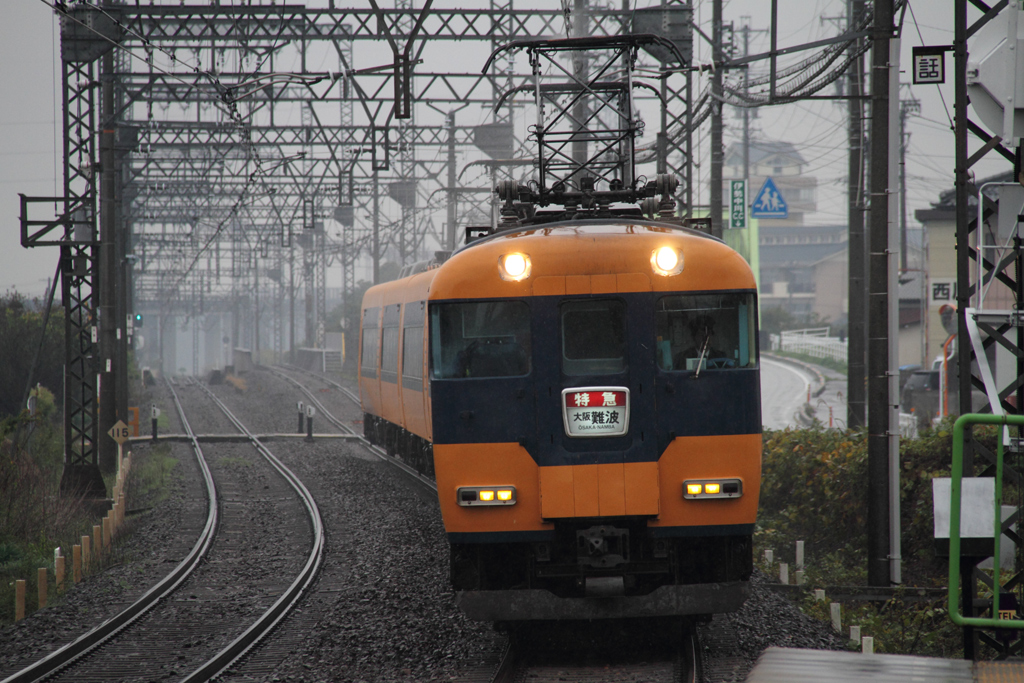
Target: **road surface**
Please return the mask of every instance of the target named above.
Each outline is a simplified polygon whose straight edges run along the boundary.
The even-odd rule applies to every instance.
[[[795,366],[766,358],[761,358],[761,388],[762,422],[766,429],[781,429],[800,426],[796,419],[796,414],[807,400],[808,389],[811,385],[811,377]]]
[[[808,399],[808,387],[815,393],[821,386],[812,371],[795,364],[761,357],[762,422],[766,429],[802,428],[808,425],[797,421],[797,413],[801,411]],[[811,396],[810,401],[816,418],[823,427],[845,428],[847,383],[845,375],[821,366],[813,366],[826,379],[825,390],[817,396]]]

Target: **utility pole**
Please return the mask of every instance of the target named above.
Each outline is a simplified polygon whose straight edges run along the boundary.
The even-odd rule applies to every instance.
[[[908,268],[907,219],[906,204],[906,151],[909,144],[910,134],[906,129],[907,120],[911,115],[920,114],[920,101],[913,97],[900,101],[900,159],[899,163],[900,191],[900,273],[906,272]],[[925,359],[922,355],[922,367]]]
[[[295,279],[294,275],[295,267],[295,236],[292,231],[292,224],[290,221],[288,226],[289,238],[288,242],[289,258],[289,283],[288,287],[289,295],[289,348],[288,353],[289,361],[294,363],[296,358],[295,353]]]
[[[254,327],[253,350],[253,360],[255,364],[260,364],[260,298],[259,259],[258,248],[253,255],[254,273]]]
[[[723,41],[722,0],[712,0],[712,57],[713,63],[711,113],[711,136],[710,140],[711,150],[710,209],[711,231],[713,236],[721,238],[723,234],[722,225],[722,213],[723,165],[724,161],[722,107],[723,81],[723,65],[724,60],[722,46]]]
[[[117,318],[116,293],[116,281],[118,268],[115,237],[116,225],[115,205],[116,197],[114,102],[113,84],[114,76],[114,54],[112,50],[102,56],[101,95],[100,173],[101,183],[100,209],[101,225],[99,270],[100,282],[99,315],[100,374],[98,463],[101,473],[110,474],[117,468],[117,444],[106,434],[118,420],[116,382],[117,375],[115,358],[117,354],[119,322]]]
[[[373,170],[372,177],[373,237],[372,255],[373,269],[373,284],[380,284],[380,233],[379,210],[379,172],[376,166]]]
[[[448,190],[447,195],[447,231],[445,248],[452,251],[455,249],[457,226],[457,190],[456,186],[457,178],[456,172],[455,111],[450,111],[447,116],[448,132],[447,169]]]
[[[863,88],[864,58],[859,55],[851,64],[848,71],[849,152],[848,159],[848,396],[847,426],[852,430],[865,427],[866,399],[866,313],[865,304],[866,282],[866,253],[864,207],[864,159]],[[852,0],[848,5],[849,11],[847,29],[851,31],[861,22],[865,11],[865,0]],[[855,50],[859,47],[860,39],[850,47]]]
[[[586,164],[588,157],[588,145],[586,127],[586,123],[589,117],[589,98],[582,94],[577,100],[573,108],[573,116],[576,122],[575,130],[580,132],[573,136],[571,151],[573,160],[578,168]],[[589,36],[589,13],[588,0],[574,0],[572,19],[572,34],[575,39]],[[572,52],[573,76],[580,82],[586,82],[589,74],[589,62],[586,50]],[[582,178],[582,174],[575,176],[578,184]]]
[[[751,139],[750,128],[750,119],[758,117],[758,109],[749,107],[741,107],[740,111],[742,115],[743,137],[742,151],[743,157],[743,178],[747,183],[748,189],[750,186],[750,143]],[[768,33],[769,29],[752,29],[749,23],[749,17],[741,17],[747,21],[739,29],[743,34],[743,57],[747,57],[750,53],[750,33]],[[749,94],[749,69],[744,69],[742,75],[742,88],[745,96]]]
[[[868,317],[868,371],[869,375],[868,430],[868,584],[872,586],[888,586],[890,582],[889,561],[890,547],[889,508],[889,431],[890,427],[889,394],[889,313],[888,309],[889,225],[889,174],[890,40],[893,36],[893,0],[875,0],[872,36],[870,184],[870,237]]]
[[[743,160],[743,178],[746,182],[749,189],[750,165],[750,118],[751,110],[748,106],[741,109],[743,121],[743,144],[742,148]],[[749,56],[750,25],[747,23],[740,28],[743,34],[743,42],[744,48],[743,57]],[[744,68],[742,88],[745,96],[749,94],[748,79],[748,70]]]

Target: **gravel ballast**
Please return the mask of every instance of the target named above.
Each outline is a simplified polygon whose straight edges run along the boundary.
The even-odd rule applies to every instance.
[[[309,443],[298,440],[270,444],[273,451],[312,491],[325,522],[327,545],[322,573],[299,609],[285,620],[262,647],[238,665],[224,680],[379,681],[456,680],[482,671],[500,650],[505,638],[489,624],[470,621],[457,609],[448,581],[448,547],[435,498],[420,491],[402,475],[352,442],[319,440]],[[134,533],[120,540],[119,551],[125,563],[105,570],[69,592],[60,605],[42,611],[0,633],[0,673],[6,675],[102,619],[165,573],[193,541],[178,532],[189,510],[204,505],[188,445],[173,445],[178,464],[166,499],[132,520]],[[751,599],[739,613],[717,617],[705,629],[705,656],[735,658],[735,676],[718,680],[741,680],[765,647],[774,646],[843,649],[845,642],[826,624],[809,618],[755,575]],[[253,431],[265,433],[294,432],[299,391],[266,371],[254,371],[247,376],[248,390],[240,393],[226,384],[212,389]],[[198,417],[188,413],[197,432],[233,432],[219,416]],[[357,428],[362,412],[353,404],[340,418]],[[299,379],[316,392],[322,390],[311,377]],[[328,407],[345,404],[324,391]],[[136,446],[136,459],[145,458],[146,446]],[[322,419],[316,431],[333,431]]]

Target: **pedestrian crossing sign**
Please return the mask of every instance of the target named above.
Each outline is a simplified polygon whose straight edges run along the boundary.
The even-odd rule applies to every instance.
[[[788,217],[788,206],[771,177],[767,178],[755,197],[751,207],[750,216],[756,218],[766,218],[783,219]]]

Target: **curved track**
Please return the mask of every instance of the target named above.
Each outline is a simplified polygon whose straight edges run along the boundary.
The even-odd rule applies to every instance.
[[[274,604],[231,643],[184,680],[190,682],[208,680],[224,671],[253,647],[278,624],[299,601],[315,579],[323,560],[325,537],[322,519],[313,496],[298,478],[250,431],[241,422],[206,386],[193,380],[194,385],[200,387],[218,406],[239,431],[245,434],[256,449],[290,485],[298,495],[308,515],[312,528],[313,541],[311,550],[306,561],[298,575]]]
[[[331,413],[315,395],[312,391],[285,371],[276,367],[266,367],[270,372],[295,386],[317,409],[318,416],[322,416],[329,422],[344,433],[357,436],[360,443],[377,457],[399,469],[412,478],[419,484],[436,493],[437,489],[435,482],[419,473],[416,469],[398,459],[387,454],[385,450],[372,444],[365,438]],[[359,407],[360,399],[355,393],[341,384],[319,374],[288,365],[287,370],[309,375],[339,391]]]
[[[190,669],[179,660],[185,659],[178,643],[204,637],[213,626],[191,622],[181,604],[209,603],[206,609],[231,611],[227,604],[223,607],[213,606],[214,600],[197,599],[197,594],[217,594],[217,586],[204,586],[195,570],[210,557],[213,544],[224,545],[217,532],[224,527],[218,491],[210,465],[186,416],[177,392],[172,384],[168,383],[180,421],[191,442],[206,489],[207,513],[205,526],[188,554],[174,569],[127,608],[63,647],[5,679],[3,683],[19,683],[57,677],[68,680],[120,680],[139,677],[155,679],[173,677]],[[323,524],[315,502],[301,482],[207,389],[198,383],[192,383],[204,391],[255,447],[301,501],[307,521],[302,525],[312,530],[311,551],[297,576],[268,609],[263,610],[245,631],[189,672],[184,681],[207,681],[225,671],[269,633],[301,598],[316,576],[323,558],[324,540]],[[226,600],[238,604],[252,603],[252,597],[233,593]],[[191,595],[180,596],[185,585]],[[186,614],[184,620],[176,614],[180,611]],[[233,522],[237,528],[244,520]]]
[[[49,655],[4,680],[3,683],[21,683],[43,679],[71,665],[98,649],[135,622],[165,598],[174,593],[184,580],[190,575],[207,553],[213,541],[218,525],[217,491],[209,466],[194,432],[185,416],[178,397],[172,385],[168,383],[180,420],[191,442],[206,488],[208,507],[206,523],[198,539],[187,556],[163,579],[156,584],[128,608]]]

